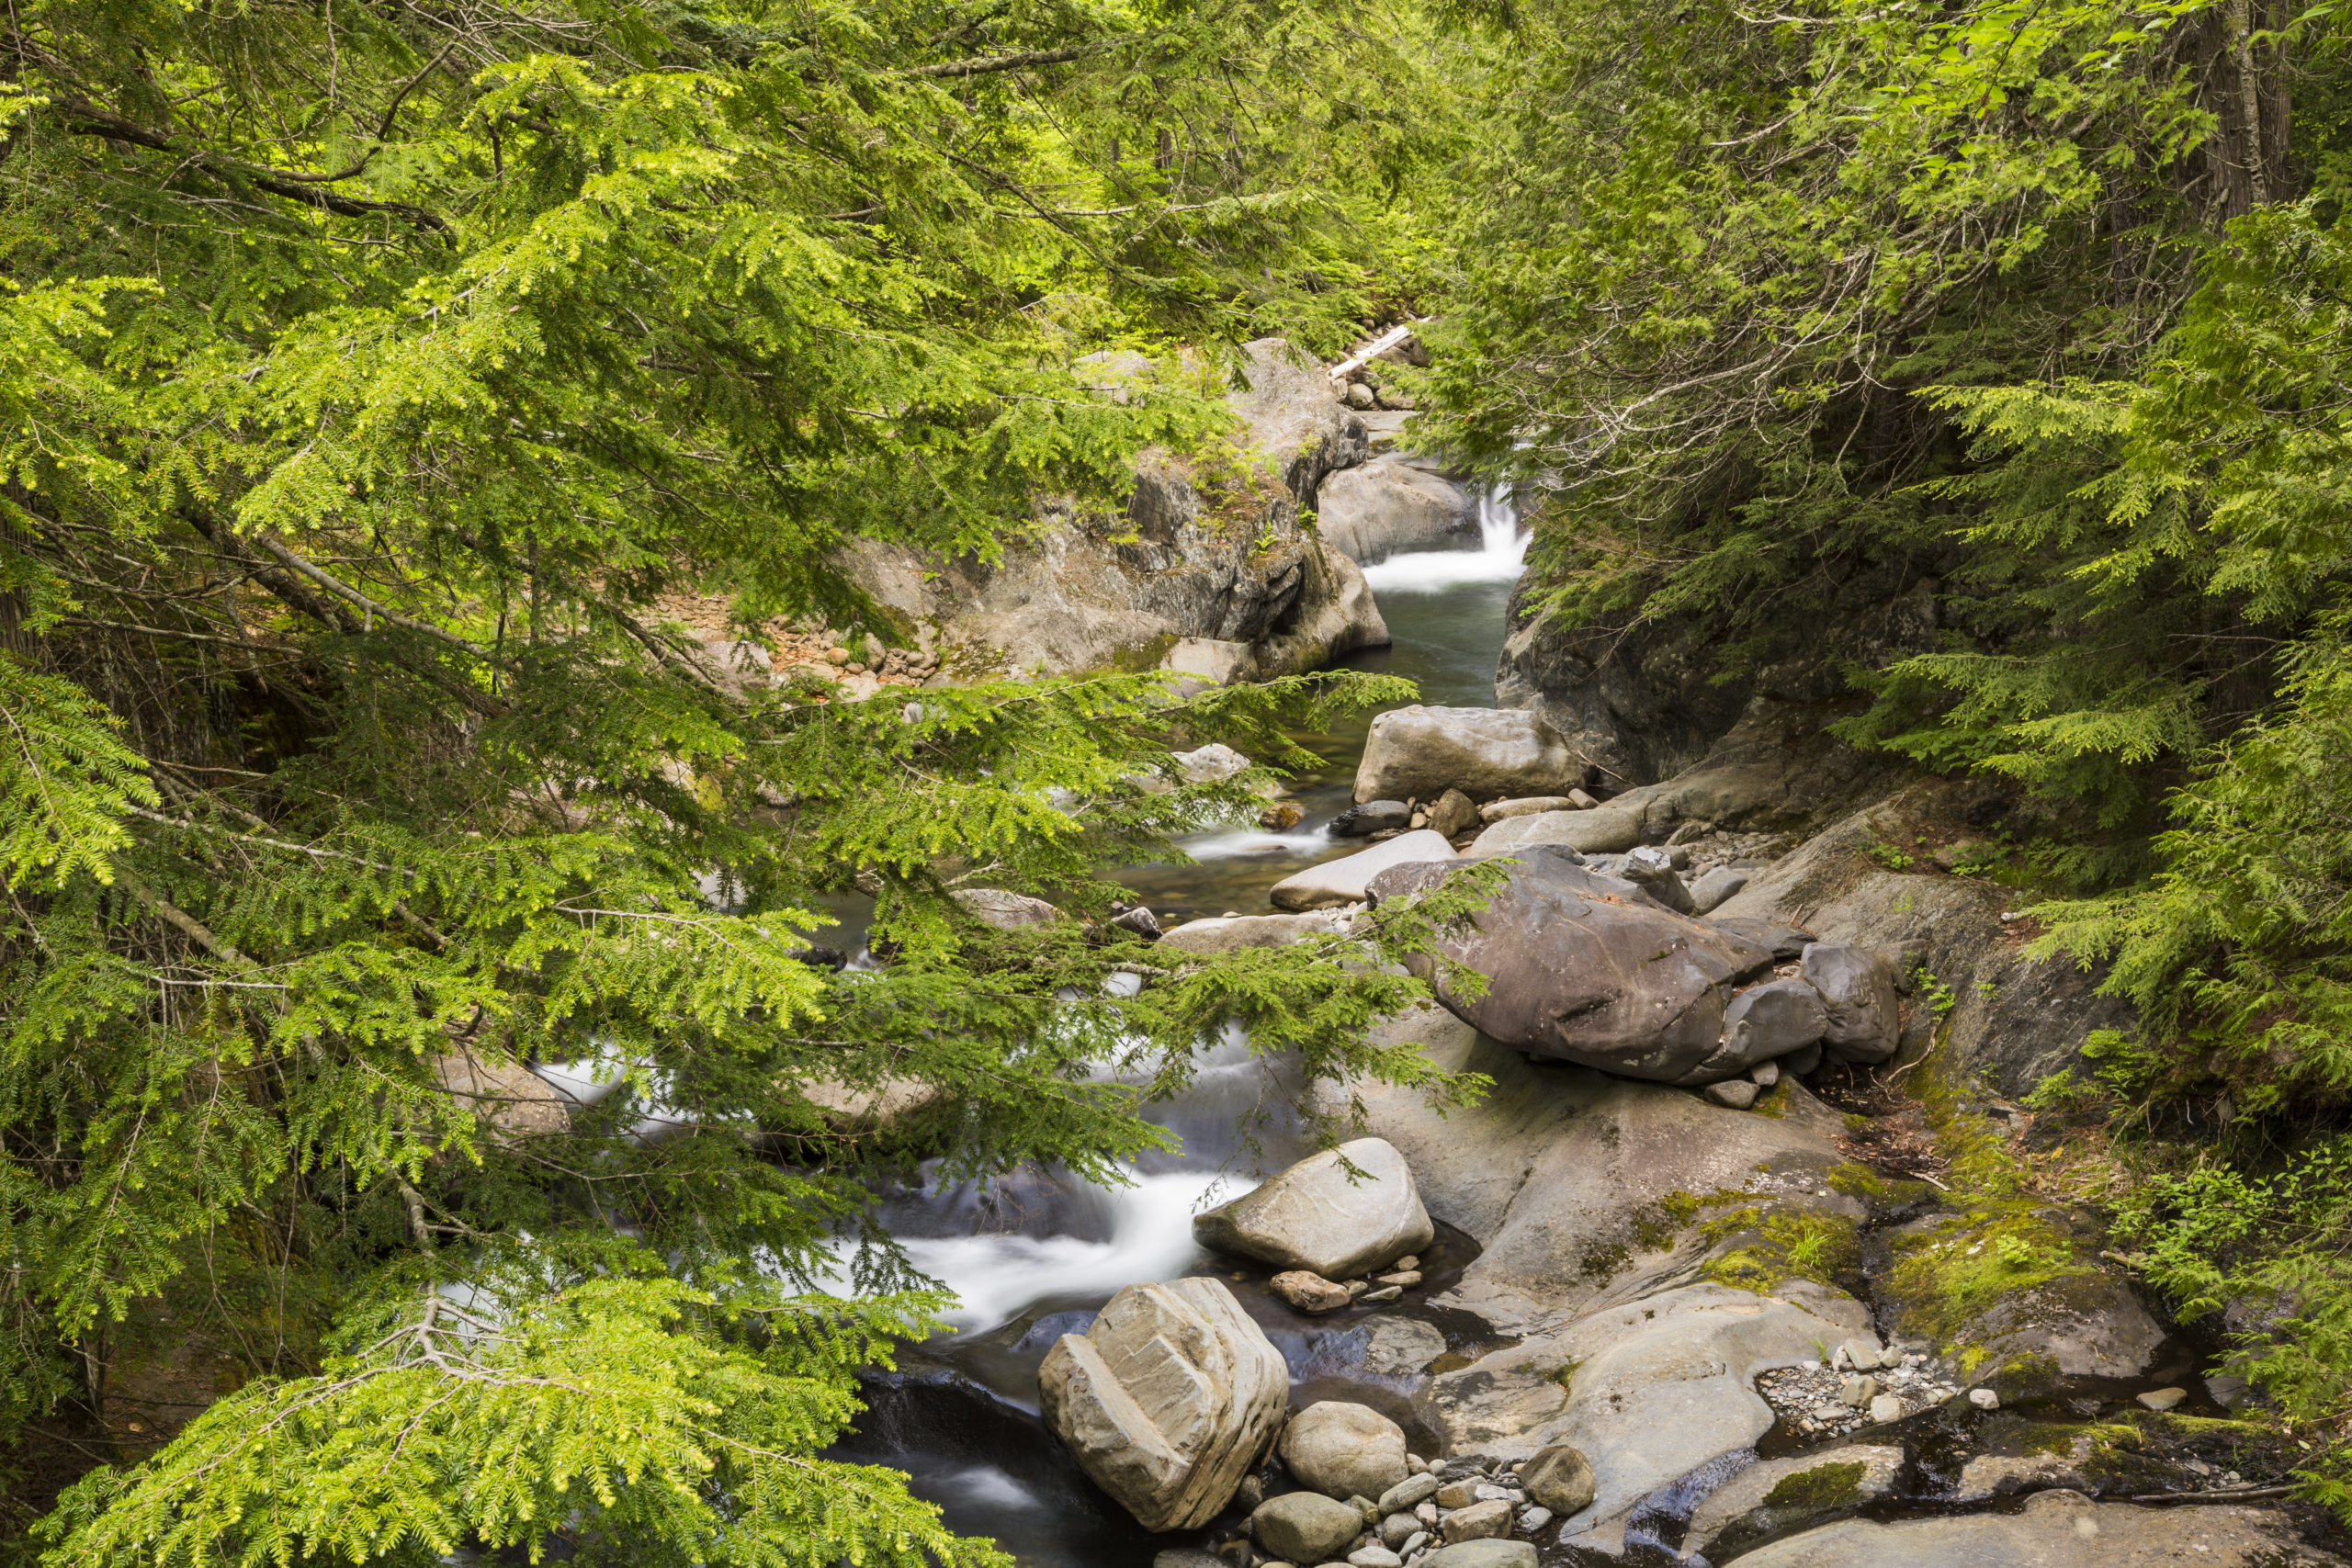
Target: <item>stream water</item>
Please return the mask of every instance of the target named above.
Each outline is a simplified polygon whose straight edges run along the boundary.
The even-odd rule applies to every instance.
[[[1238,1170],[1238,1123],[1261,1095],[1263,1068],[1237,1039],[1212,1049],[1186,1095],[1155,1109],[1155,1119],[1182,1135],[1182,1152],[1140,1163],[1125,1188],[1103,1189],[1046,1174],[990,1189],[923,1192],[888,1202],[882,1216],[914,1264],[958,1295],[952,1331],[902,1358],[900,1371],[868,1382],[869,1411],[838,1455],[902,1468],[957,1531],[993,1537],[1026,1568],[1142,1568],[1170,1539],[1148,1535],[1086,1481],[1037,1416],[1037,1366],[1061,1333],[1082,1330],[1107,1299],[1125,1284],[1219,1273],[1286,1359],[1299,1398],[1350,1398],[1389,1413],[1416,1441],[1408,1377],[1386,1373],[1363,1308],[1305,1320],[1271,1296],[1263,1271],[1211,1257],[1193,1242],[1193,1213],[1247,1190],[1254,1179]],[[1472,548],[1396,556],[1365,568],[1394,642],[1350,658],[1348,667],[1409,677],[1428,705],[1491,706],[1507,606],[1525,547],[1510,502],[1497,495],[1482,502],[1480,537]],[[1267,889],[1296,869],[1364,847],[1329,835],[1329,821],[1348,806],[1371,715],[1336,730],[1295,737],[1320,762],[1291,785],[1306,817],[1290,831],[1220,830],[1183,843],[1194,864],[1133,866],[1120,876],[1166,925],[1220,912],[1267,913]],[[1423,1299],[1442,1293],[1476,1253],[1467,1237],[1444,1230],[1423,1254]],[[1478,1353],[1483,1326],[1466,1316],[1396,1303],[1380,1315],[1419,1319],[1456,1353]],[[1305,1152],[1277,1126],[1264,1150],[1271,1163]]]

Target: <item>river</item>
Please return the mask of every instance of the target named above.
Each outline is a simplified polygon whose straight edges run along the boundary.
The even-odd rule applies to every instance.
[[[1270,1296],[1262,1270],[1238,1269],[1193,1243],[1191,1215],[1247,1190],[1251,1179],[1233,1168],[1238,1117],[1259,1099],[1261,1067],[1237,1040],[1211,1051],[1190,1092],[1153,1114],[1184,1139],[1182,1154],[1146,1162],[1124,1189],[1107,1190],[1042,1176],[981,1192],[966,1188],[900,1198],[883,1215],[913,1263],[957,1294],[953,1331],[907,1353],[899,1372],[869,1382],[869,1413],[837,1454],[907,1470],[916,1493],[940,1505],[952,1529],[994,1538],[1026,1568],[1143,1568],[1172,1539],[1149,1535],[1089,1483],[1037,1418],[1036,1367],[1059,1334],[1080,1330],[1125,1285],[1213,1271],[1225,1278],[1289,1362],[1295,1398],[1349,1398],[1385,1410],[1418,1439],[1407,1394],[1410,1379],[1384,1375],[1361,1309],[1305,1320]],[[1510,592],[1526,546],[1508,501],[1490,497],[1481,503],[1481,536],[1473,548],[1394,557],[1365,568],[1392,637],[1392,646],[1350,657],[1345,667],[1410,678],[1428,705],[1491,706]],[[1193,864],[1131,867],[1119,876],[1167,925],[1220,912],[1267,913],[1267,889],[1302,867],[1363,848],[1362,841],[1331,838],[1329,824],[1348,805],[1371,714],[1329,732],[1295,737],[1320,763],[1294,780],[1291,794],[1306,813],[1298,828],[1283,833],[1235,829],[1202,835],[1182,843]],[[1461,1315],[1398,1303],[1381,1315],[1423,1323],[1456,1352],[1476,1352],[1482,1325]],[[1476,1253],[1466,1236],[1444,1232],[1424,1256],[1424,1298],[1441,1294]]]

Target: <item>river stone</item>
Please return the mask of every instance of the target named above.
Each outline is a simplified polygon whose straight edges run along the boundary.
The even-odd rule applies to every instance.
[[[1404,800],[1382,799],[1353,806],[1340,812],[1331,823],[1330,831],[1335,838],[1367,837],[1374,833],[1407,829],[1412,811]]]
[[[1172,1549],[1156,1553],[1151,1568],[1231,1568],[1230,1564],[1212,1552],[1196,1549]]]
[[[1277,908],[1291,910],[1309,910],[1363,901],[1367,896],[1367,884],[1381,872],[1399,865],[1429,862],[1449,862],[1458,858],[1444,836],[1425,829],[1405,834],[1356,853],[1306,869],[1274,885],[1268,897]]]
[[[1559,792],[1583,782],[1588,770],[1550,728],[1527,710],[1414,705],[1382,713],[1373,719],[1352,793],[1359,802],[1386,797],[1434,799],[1451,786],[1479,801]]]
[[[1478,817],[1482,824],[1490,825],[1509,818],[1534,814],[1578,809],[1577,802],[1567,795],[1546,795],[1543,796],[1526,796],[1490,802],[1479,808]]]
[[[1894,1493],[1905,1457],[1902,1448],[1892,1445],[1857,1445],[1759,1462],[1746,1469],[1706,1496],[1692,1512],[1684,1539],[1685,1553],[1701,1553],[1717,1562],[1776,1538],[1826,1522]]]
[[[1556,852],[1538,849],[1510,857],[1507,883],[1475,918],[1469,932],[1440,939],[1439,951],[1487,979],[1484,996],[1465,998],[1448,985],[1433,953],[1411,954],[1407,966],[1432,983],[1447,1009],[1488,1036],[1532,1055],[1571,1061],[1626,1077],[1669,1082],[1686,1081],[1718,1048],[1731,985],[1770,964],[1767,953],[1699,922],[1657,907],[1630,884],[1591,873]],[[1434,885],[1452,869],[1444,866],[1408,866],[1376,875],[1372,888],[1379,897],[1404,896]]]
[[[1348,1280],[1430,1244],[1435,1234],[1403,1157],[1385,1140],[1367,1137],[1312,1156],[1230,1202],[1194,1217],[1194,1238],[1213,1249],[1263,1260],[1284,1269],[1308,1270],[1332,1280]]]
[[[2150,1410],[2159,1412],[2170,1411],[2187,1399],[2187,1390],[2179,1387],[2167,1387],[2143,1393],[2135,1396],[2138,1403]]]
[[[1693,916],[1697,913],[1691,897],[1683,885],[1667,852],[1654,847],[1638,847],[1626,853],[1621,874],[1643,888],[1656,902],[1678,913]]]
[[[1279,1298],[1297,1311],[1310,1314],[1321,1314],[1348,1305],[1353,1297],[1347,1288],[1309,1270],[1291,1270],[1274,1274],[1269,1286]]]
[[[1213,917],[1189,921],[1163,931],[1159,943],[1164,947],[1205,956],[1224,953],[1245,948],[1286,945],[1311,936],[1348,931],[1357,913],[1341,907],[1331,909],[1293,914]]]
[[[1831,1055],[1850,1062],[1877,1064],[1894,1055],[1898,1039],[1898,1003],[1893,966],[1883,957],[1849,943],[1815,942],[1804,951],[1802,976],[1821,997],[1826,1020],[1822,1040]]]
[[[1503,819],[1483,829],[1469,852],[1482,857],[1540,845],[1560,845],[1586,853],[1614,853],[1631,850],[1641,842],[1644,819],[1641,810],[1616,808],[1604,805],[1593,808],[1544,812]]]
[[[1346,1560],[1352,1568],[1401,1568],[1402,1559],[1392,1551],[1376,1542],[1350,1552]]]
[[[1293,1475],[1305,1486],[1336,1498],[1381,1497],[1408,1476],[1405,1436],[1396,1422],[1364,1405],[1327,1400],[1309,1405],[1290,1419],[1280,1438],[1280,1455]]]
[[[1376,1506],[1383,1513],[1409,1511],[1419,1504],[1435,1496],[1442,1486],[1438,1477],[1433,1472],[1412,1474],[1380,1495]]]
[[[1760,1062],[1789,1054],[1821,1039],[1827,1024],[1821,997],[1804,979],[1792,977],[1770,980],[1735,995],[1725,1010],[1723,1038],[1718,1047],[1685,1081],[1700,1081],[1745,1072]]]
[[[1382,1518],[1378,1528],[1379,1538],[1384,1545],[1393,1551],[1401,1549],[1406,1542],[1422,1530],[1418,1517],[1410,1512],[1389,1513]]]
[[[2158,1568],[2194,1563],[2202,1568],[2341,1568],[2342,1559],[2305,1545],[2291,1520],[2277,1510],[2221,1505],[2182,1509],[2143,1507],[2124,1503],[2096,1503],[2077,1491],[2055,1490],[2035,1494],[2015,1513],[1978,1513],[1887,1523],[1853,1518],[1806,1531],[1738,1556],[1739,1568]]]
[[[1690,897],[1696,913],[1704,916],[1740,891],[1750,879],[1747,874],[1729,867],[1718,866],[1702,874],[1688,885]]]
[[[1486,1499],[1445,1514],[1441,1520],[1441,1531],[1450,1543],[1476,1540],[1509,1537],[1511,1524],[1511,1505],[1500,1499]]]
[[[1522,1463],[1518,1475],[1532,1499],[1558,1516],[1572,1515],[1589,1506],[1596,1493],[1593,1471],[1582,1453],[1572,1446],[1561,1444],[1543,1448]]]
[[[1283,1358],[1220,1280],[1198,1278],[1125,1287],[1107,1303],[1085,1335],[1064,1335],[1047,1354],[1039,1371],[1042,1416],[1087,1473],[1150,1531],[1197,1529],[1222,1511],[1282,1418],[1288,1402],[1288,1372]]]
[[[1477,808],[1467,795],[1458,789],[1449,788],[1429,807],[1428,827],[1451,840],[1477,822]]]
[[[1702,1092],[1709,1102],[1733,1111],[1747,1111],[1753,1107],[1760,1092],[1760,1087],[1750,1078],[1730,1078],[1705,1085]]]
[[[1539,1558],[1536,1548],[1531,1542],[1492,1539],[1467,1541],[1441,1548],[1423,1559],[1419,1568],[1538,1568]]]
[[[1267,1500],[1250,1515],[1249,1530],[1261,1550],[1272,1556],[1296,1564],[1320,1564],[1338,1557],[1363,1532],[1364,1522],[1359,1511],[1315,1491],[1287,1493]]]
[[[1062,916],[1056,907],[1041,899],[1003,889],[976,888],[956,890],[950,895],[967,912],[985,924],[1007,931],[1050,924]]]
[[[1375,1316],[1365,1321],[1366,1340],[1362,1364],[1364,1371],[1376,1376],[1403,1379],[1415,1378],[1447,1349],[1443,1335],[1430,1324],[1413,1319]],[[1385,1512],[1411,1503],[1396,1504],[1384,1495],[1381,1500]],[[1404,1483],[1408,1489],[1418,1477]]]

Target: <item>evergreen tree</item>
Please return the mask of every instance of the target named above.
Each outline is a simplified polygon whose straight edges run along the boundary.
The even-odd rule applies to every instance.
[[[1300,5],[436,6],[37,4],[6,18],[0,462],[4,848],[0,1418],[112,1450],[109,1369],[166,1360],[230,1392],[159,1451],[94,1469],[39,1527],[60,1562],[429,1562],[468,1541],[636,1563],[990,1562],[885,1472],[819,1460],[855,1411],[854,1377],[942,1304],[870,1228],[866,1196],[927,1161],[949,1181],[1051,1161],[1094,1180],[1165,1139],[1140,1113],[1228,1019],[1321,1077],[1471,1090],[1364,1032],[1420,988],[1336,941],[1205,963],[1171,959],[1102,923],[999,932],[951,897],[976,885],[1046,894],[1078,917],[1107,909],[1102,870],[1255,804],[1243,779],[1195,787],[1171,776],[1170,742],[1227,739],[1272,768],[1302,762],[1283,728],[1399,694],[1396,682],[1292,681],[1177,702],[1149,676],[969,683],[861,703],[733,681],[661,612],[665,594],[722,593],[745,635],[797,614],[895,631],[838,570],[861,538],[989,555],[1052,494],[1114,505],[1137,447],[1226,440],[1214,376],[1114,403],[1071,373],[1088,351],[1287,332],[1330,343],[1414,276],[1411,180],[1443,139],[1419,102],[1415,17]],[[811,949],[853,888],[872,897],[880,971],[838,972]],[[612,1092],[553,1117],[531,1063],[580,1062]],[[1370,939],[1393,957],[1430,936],[1396,916]],[[903,1110],[877,1122],[840,1109],[886,1093]],[[47,1506],[36,1474],[14,1522]]]

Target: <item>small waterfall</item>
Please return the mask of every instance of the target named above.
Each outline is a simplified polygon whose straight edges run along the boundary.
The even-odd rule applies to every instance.
[[[1392,557],[1363,569],[1365,581],[1377,594],[1436,591],[1464,583],[1511,581],[1521,573],[1529,538],[1521,527],[1510,484],[1501,481],[1487,488],[1476,500],[1481,539],[1479,549],[1422,552]]]

